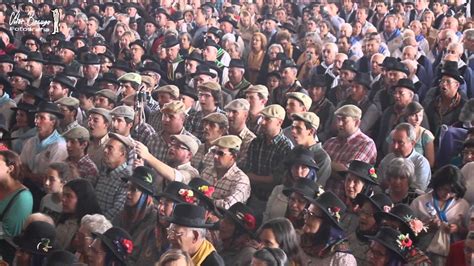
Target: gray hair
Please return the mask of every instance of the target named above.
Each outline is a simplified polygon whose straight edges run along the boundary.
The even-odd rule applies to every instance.
[[[234,34],[230,33],[225,33],[227,34],[224,34],[222,38],[222,42],[225,43],[227,41],[232,42],[236,42],[236,38]]]
[[[474,231],[469,231],[467,235],[466,240],[474,240]]]
[[[199,239],[203,239],[205,238],[207,233],[207,229],[205,228],[188,228],[188,230],[194,231],[198,232],[199,238]]]
[[[104,216],[100,214],[93,214],[91,215],[85,215],[81,220],[81,226],[84,226],[89,232],[102,234],[106,231],[112,227],[112,225],[110,221]]]
[[[392,177],[407,177],[410,185],[414,183],[416,179],[415,172],[415,168],[414,164],[411,160],[404,158],[393,158],[389,163],[388,167],[385,172],[385,175],[388,180]]]
[[[392,135],[394,131],[405,131],[410,141],[416,141],[416,134],[415,129],[411,124],[407,123],[399,123],[392,132]]]
[[[273,44],[268,47],[268,51],[269,51],[273,48],[275,47],[279,49],[279,52],[283,52],[284,51],[282,46],[279,44],[275,43]]]
[[[75,18],[78,19],[85,21],[88,21],[88,18],[86,14],[82,13],[78,13]]]

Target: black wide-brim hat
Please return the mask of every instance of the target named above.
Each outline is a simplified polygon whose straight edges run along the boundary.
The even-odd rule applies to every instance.
[[[291,193],[295,192],[301,194],[304,198],[304,196],[309,197],[316,198],[317,194],[319,190],[319,186],[313,181],[309,179],[305,178],[300,178],[294,183],[292,187],[285,188],[281,191],[285,196],[290,197]]]
[[[226,22],[230,23],[236,30],[238,27],[237,21],[235,20],[230,16],[226,15],[227,16],[224,16],[218,20],[219,23]]]
[[[37,52],[30,52],[27,56],[27,57],[25,61],[33,61],[37,62],[42,63],[44,64],[46,61],[43,57],[41,53]]]
[[[375,180],[377,177],[375,170],[375,168],[371,165],[362,161],[354,160],[350,162],[349,167],[347,170],[347,172],[355,175],[363,180],[363,181],[372,185],[378,185],[377,181]]]
[[[118,77],[114,74],[110,72],[106,73],[104,73],[101,77],[96,80],[97,83],[104,82],[112,83],[118,85],[120,85],[120,82],[118,81]]]
[[[141,47],[146,54],[147,50],[145,47],[145,45],[143,41],[141,40],[136,40],[132,42],[129,45],[130,49],[132,46],[133,45],[137,45]]]
[[[253,210],[249,207],[240,202],[236,202],[238,203],[233,204],[228,210],[221,208],[220,209],[224,214],[224,215],[232,219],[236,225],[248,233],[251,237],[256,238],[256,230],[259,228],[257,218]],[[246,217],[252,217],[254,224],[245,222]]]
[[[396,84],[390,89],[394,90],[399,87],[405,88],[410,90],[416,93],[416,89],[412,80],[410,79],[403,78],[403,79],[398,80],[397,84]]]
[[[191,73],[191,77],[195,77],[199,75],[206,75],[211,77],[214,78],[218,75],[217,74],[213,72],[211,72],[211,68],[206,64],[200,64],[197,68],[196,72],[192,74]]]
[[[189,185],[196,195],[200,202],[204,202],[203,203],[208,210],[214,212],[217,216],[222,217],[222,216],[221,212],[217,209],[213,199],[205,195],[202,191],[202,187],[206,187],[214,189],[216,188],[203,179],[198,177],[196,177],[192,179],[191,180],[188,185]]]
[[[69,77],[62,73],[60,73],[56,75],[52,80],[54,82],[60,83],[62,85],[66,87],[70,90],[72,90],[76,87],[73,86],[75,85],[73,79],[72,81]]]
[[[393,205],[393,203],[389,197],[386,194],[382,193],[377,193],[369,197],[369,196],[363,193],[359,193],[354,200],[354,203],[359,204],[359,207],[363,207],[362,206],[365,202],[369,202],[370,203],[375,207],[376,211],[382,212],[386,211],[386,210],[388,206],[388,211],[390,211]]]
[[[198,96],[197,91],[193,88],[186,84],[184,86],[180,86],[180,95],[184,95],[189,97],[195,100],[196,101],[198,100]]]
[[[399,230],[403,233],[408,233],[413,241],[417,240],[415,233],[411,228],[407,220],[404,219],[407,217],[416,218],[416,216],[412,209],[408,205],[404,204],[397,204],[392,208],[390,212],[377,212],[373,215],[376,221],[380,226],[382,220],[394,220],[400,222],[402,226]]]
[[[406,263],[407,261],[397,241],[399,236],[402,234],[400,232],[389,227],[384,226],[379,229],[379,230],[375,236],[367,236],[368,239],[375,241],[382,245],[394,253],[398,256],[400,260]]]
[[[124,240],[132,241],[132,237],[130,236],[128,232],[121,228],[117,227],[113,227],[109,229],[103,234],[97,233],[92,233],[92,235],[101,240],[101,242],[105,245],[106,249],[110,250],[114,256],[124,264],[129,265],[127,262],[127,254],[122,245],[119,241],[119,239]]]
[[[370,90],[371,89],[370,84],[371,86],[371,81],[370,77],[368,73],[357,73],[353,81],[352,80],[352,84],[359,84],[363,86],[368,90]]]
[[[33,77],[30,73],[30,72],[22,68],[15,68],[13,71],[8,73],[8,75],[9,77],[18,76],[23,78],[29,81],[30,82],[32,82],[34,78]]]
[[[442,70],[441,71],[441,76],[447,76],[452,78],[459,82],[460,84],[464,84],[464,79],[457,68],[457,64],[456,62],[456,67],[444,66]],[[444,63],[447,64],[448,62]]]
[[[26,35],[21,38],[21,43],[24,44],[25,44],[27,40],[31,40],[30,39],[35,41],[36,45],[39,46],[43,43],[42,42],[39,38],[34,35],[30,34]]]
[[[155,195],[155,185],[156,175],[154,171],[150,168],[143,166],[138,166],[138,167],[134,169],[132,175],[125,178],[122,179],[124,179],[131,182],[132,183],[141,191],[146,193],[151,196]]]
[[[180,41],[179,40],[176,36],[173,35],[169,35],[165,37],[163,42],[161,46],[161,47],[166,49],[167,48],[173,47],[177,45],[179,45]]]
[[[320,169],[314,159],[314,153],[311,151],[307,149],[301,147],[297,147],[291,151],[284,163],[287,167],[289,167],[295,163],[305,165],[309,167],[315,168],[316,170]]]
[[[119,69],[128,73],[133,71],[130,66],[126,61],[121,60],[117,60],[111,67],[111,69]]]
[[[330,191],[326,191],[315,199],[314,197],[303,197],[306,199],[319,208],[320,208],[323,213],[329,218],[333,225],[341,229],[342,229],[341,225],[339,221],[345,211],[347,207],[334,193]],[[329,212],[329,210],[336,211],[336,207],[339,214],[339,218],[337,218]]]
[[[56,232],[54,226],[46,222],[40,221],[36,221],[31,223],[27,226],[22,234],[17,236],[13,238],[13,242],[16,246],[33,254],[40,255],[48,255],[53,251],[59,249],[55,242],[56,236]]]
[[[28,112],[30,112],[36,108],[35,105],[28,104],[28,103],[21,102],[15,107],[9,108],[14,111],[20,110]]]
[[[78,62],[84,65],[96,65],[100,64],[100,59],[98,55],[91,53],[87,53],[83,55],[82,60],[81,60]]]
[[[171,181],[165,188],[162,192],[156,194],[154,197],[158,199],[162,197],[172,200],[177,203],[185,203],[184,198],[183,198],[179,195],[179,191],[182,189],[187,190],[191,190],[191,186],[190,188],[187,184],[181,183],[183,182]]]
[[[187,203],[180,203],[175,206],[173,213],[171,217],[164,217],[169,222],[178,225],[186,227],[197,228],[212,228],[217,225],[214,223],[208,223],[206,219],[206,211],[203,207]]]
[[[35,113],[38,113],[43,112],[50,113],[55,115],[60,119],[64,118],[64,116],[57,104],[50,102],[44,102],[40,103],[36,110],[32,111]]]
[[[47,100],[45,97],[45,92],[42,90],[38,88],[31,85],[28,85],[25,90],[24,93],[27,93],[33,96],[37,99],[41,101],[45,101]]]

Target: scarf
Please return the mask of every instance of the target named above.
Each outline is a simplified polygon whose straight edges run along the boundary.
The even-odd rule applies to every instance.
[[[204,240],[203,242],[197,251],[192,257],[192,260],[195,266],[200,266],[204,261],[215,249],[213,246],[208,240]]]
[[[397,37],[401,34],[399,29],[397,29],[389,35],[386,34],[386,32],[383,32],[384,39],[386,40],[386,44],[387,43],[391,41]]]
[[[420,42],[426,38],[421,34],[420,34],[416,36],[415,37],[416,42]]]
[[[40,140],[36,146],[36,153],[39,153],[43,151],[50,145],[56,142],[62,138],[60,134],[59,134],[57,130],[54,130],[52,134],[45,139],[41,141]]]
[[[4,92],[2,97],[0,97],[0,106],[8,102],[10,99],[9,95],[5,92]]]
[[[262,65],[265,53],[262,49],[261,51],[257,52],[252,51],[249,53],[248,60],[248,67],[249,69],[258,71],[261,69],[261,65]]]
[[[444,209],[440,209],[439,205],[439,201],[435,195],[433,195],[433,206],[435,209],[441,221],[448,223],[447,215],[446,214],[446,210],[454,203],[454,199],[452,198],[447,201],[446,202],[444,207],[442,208]]]

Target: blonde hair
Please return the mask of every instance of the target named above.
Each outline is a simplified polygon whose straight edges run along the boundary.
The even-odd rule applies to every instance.
[[[112,35],[111,40],[112,43],[116,43],[120,38],[121,37],[117,36],[117,29],[118,27],[122,27],[124,29],[124,33],[127,32],[131,31],[131,30],[127,23],[126,25],[125,23],[117,22],[115,26],[114,27]]]
[[[167,251],[160,257],[160,260],[154,265],[157,266],[163,266],[168,264],[168,263],[176,261],[180,259],[184,259],[186,263],[186,266],[194,266],[194,263],[193,263],[189,254],[179,249],[171,249]]]

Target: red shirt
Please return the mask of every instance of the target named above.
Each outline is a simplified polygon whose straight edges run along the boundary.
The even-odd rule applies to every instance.
[[[464,240],[462,240],[456,242],[450,246],[450,251],[447,258],[446,263],[445,265],[450,266],[450,265],[463,266],[469,266],[465,264],[464,249]]]

